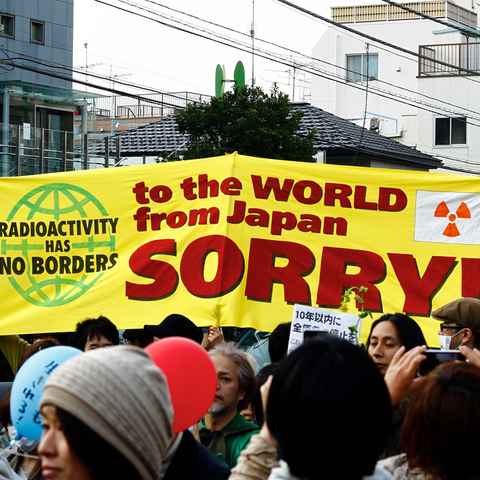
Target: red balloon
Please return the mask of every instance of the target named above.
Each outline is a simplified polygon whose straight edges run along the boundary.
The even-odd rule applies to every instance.
[[[153,362],[162,370],[167,379],[174,412],[173,431],[179,433],[198,422],[207,412],[214,401],[217,387],[217,378],[215,366],[205,349],[193,340],[182,337],[167,337],[151,344],[145,348],[151,357]]]

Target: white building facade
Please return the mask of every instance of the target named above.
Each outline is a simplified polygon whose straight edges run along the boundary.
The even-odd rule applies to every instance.
[[[429,154],[441,157],[445,166],[468,172],[480,172],[480,76],[480,30],[477,37],[477,16],[470,1],[462,1],[459,5],[446,1],[434,1],[407,3],[409,8],[440,20],[444,25],[388,4],[332,8],[332,20],[369,36],[399,47],[404,51],[397,50],[370,39],[362,37],[338,27],[329,27],[314,48],[312,55],[318,68],[330,73],[312,78],[312,104],[334,114],[376,131]],[[413,56],[407,52],[416,52],[426,57],[441,61],[443,64]]]

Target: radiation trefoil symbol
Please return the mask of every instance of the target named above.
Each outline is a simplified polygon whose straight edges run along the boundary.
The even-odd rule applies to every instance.
[[[459,218],[463,219],[467,218],[471,218],[471,213],[468,207],[465,202],[462,202],[456,211],[457,212],[451,212],[445,201],[442,201],[437,207],[434,216],[439,217],[448,218],[449,223],[443,232],[443,235],[449,237],[457,237],[461,235],[460,231],[459,231],[455,222]]]

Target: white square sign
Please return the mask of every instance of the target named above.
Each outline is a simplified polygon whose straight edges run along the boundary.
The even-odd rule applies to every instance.
[[[358,322],[358,333],[361,329],[361,321],[357,315],[348,313],[317,308],[303,305],[295,304],[292,319],[288,350],[288,355],[296,348],[303,343],[303,333],[305,329],[324,331],[356,344],[355,334],[350,331],[349,326],[355,326]]]

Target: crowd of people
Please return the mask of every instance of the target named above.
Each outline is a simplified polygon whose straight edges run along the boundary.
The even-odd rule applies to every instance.
[[[439,341],[444,349],[459,351],[465,361],[439,363],[431,372],[419,375],[419,368],[429,355],[422,330],[414,320],[403,313],[385,314],[373,322],[364,348],[330,334],[304,342],[287,356],[290,323],[282,323],[271,333],[269,347],[271,364],[257,365],[255,359],[232,342],[225,341],[220,328],[211,326],[205,333],[183,314],[168,315],[159,325],[145,325],[144,329],[127,330],[122,334],[128,345],[121,345],[117,326],[104,316],[79,321],[72,337],[54,333],[35,337],[32,344],[16,336],[0,337],[0,346],[15,375],[25,362],[33,362],[36,352],[68,343],[85,352],[62,362],[46,380],[39,405],[44,432],[38,441],[19,436],[12,422],[10,393],[6,394],[0,406],[0,422],[4,427],[0,436],[0,479],[53,480],[228,480],[471,480],[480,479],[480,467],[475,457],[480,420],[480,299],[460,298],[434,311],[431,316],[439,322]],[[210,357],[218,382],[213,402],[198,423],[178,433],[173,427],[175,411],[166,374],[152,361],[148,346],[167,337],[183,337],[204,347],[195,347]],[[187,401],[196,402],[195,394]]]

